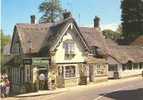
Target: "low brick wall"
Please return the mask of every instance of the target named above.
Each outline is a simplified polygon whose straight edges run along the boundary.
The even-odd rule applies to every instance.
[[[64,87],[69,87],[78,86],[79,84],[79,78],[67,78],[69,79],[64,79]]]
[[[94,78],[94,82],[97,83],[105,81],[108,81],[108,76],[105,76],[101,77],[96,77]]]

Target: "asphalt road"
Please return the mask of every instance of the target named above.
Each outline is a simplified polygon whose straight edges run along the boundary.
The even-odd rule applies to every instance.
[[[34,97],[16,98],[19,100],[143,100],[143,79],[139,78],[140,79],[125,81],[127,82],[116,83],[118,84],[107,85],[105,84],[101,86],[87,86],[69,89],[68,91],[61,93],[49,95],[46,95]]]

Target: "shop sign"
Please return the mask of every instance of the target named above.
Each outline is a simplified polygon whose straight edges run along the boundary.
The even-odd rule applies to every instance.
[[[33,57],[32,61],[32,65],[49,65],[49,63],[48,59],[34,59]]]
[[[23,59],[23,63],[26,64],[31,65],[32,63],[32,59]]]

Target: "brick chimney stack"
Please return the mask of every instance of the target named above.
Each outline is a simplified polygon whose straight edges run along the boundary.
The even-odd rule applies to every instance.
[[[68,19],[66,18],[72,17],[71,12],[66,10],[65,10],[63,14],[63,19]]]
[[[94,21],[94,28],[100,28],[100,18],[97,16],[95,16]]]
[[[31,24],[36,24],[36,19],[35,15],[32,15],[30,16],[31,20]]]

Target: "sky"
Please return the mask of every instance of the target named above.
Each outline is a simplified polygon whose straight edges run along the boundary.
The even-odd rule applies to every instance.
[[[72,16],[74,17],[77,22],[79,26],[86,26],[93,27],[93,20],[95,16],[99,16],[101,20],[101,28],[104,29],[111,29],[115,30],[120,23],[121,23],[120,18],[121,20],[121,16],[120,1],[122,0],[60,0],[63,8],[68,10],[72,12]],[[41,14],[38,9],[39,5],[43,0],[2,0],[1,5],[1,15],[3,16],[0,16],[1,26],[2,29],[5,34],[12,35],[14,26],[17,23],[30,23],[30,15],[36,15],[36,19],[38,20],[40,18]]]

